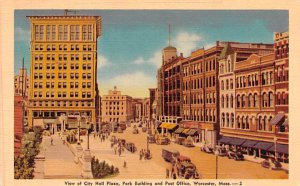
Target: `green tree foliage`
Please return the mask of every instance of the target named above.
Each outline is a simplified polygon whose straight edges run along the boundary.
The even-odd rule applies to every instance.
[[[104,161],[100,162],[99,161],[99,160],[94,157],[92,157],[92,159],[91,164],[93,177],[97,179],[115,175],[119,173],[119,169],[115,167],[112,164],[111,166]]]
[[[19,156],[16,157],[14,163],[14,175],[15,179],[33,179],[34,165],[34,160],[35,156],[39,153],[39,144],[41,143],[42,139],[42,128],[37,126],[30,129],[26,129],[22,139],[22,143],[20,152]]]

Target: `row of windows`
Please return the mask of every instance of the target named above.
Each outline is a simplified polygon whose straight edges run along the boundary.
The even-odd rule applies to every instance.
[[[77,61],[81,60],[86,61],[91,61],[92,59],[92,54],[83,54],[81,59],[80,60],[80,55],[78,54],[59,54],[58,57],[58,61],[67,61],[65,60]],[[45,54],[47,62],[48,61],[53,61],[57,60],[56,56],[58,55],[54,54]],[[34,60],[37,61],[42,61],[44,58],[44,54],[35,54],[34,56]]]
[[[63,97],[63,98],[67,97],[67,92],[56,92],[58,93],[52,92],[46,92],[45,94],[44,92],[44,97],[50,98],[50,97],[54,98],[56,93],[56,97]],[[81,92],[81,98],[91,98],[91,92]],[[34,93],[34,97],[36,98],[41,97],[39,98],[43,97],[43,92],[39,91],[41,92],[35,91]],[[79,93],[77,92],[69,92],[69,97],[79,97]]]
[[[285,65],[281,65],[277,67],[277,73],[276,82],[288,81],[288,70],[285,69]]]
[[[204,79],[200,78],[189,81],[183,82],[183,90],[197,89],[202,88],[205,86],[206,87],[215,87],[216,85],[216,80],[215,76],[209,76]],[[205,79],[205,83],[204,81]]]
[[[110,109],[110,110],[120,110],[120,109],[123,110],[123,106],[121,108],[118,106],[117,107],[106,107],[106,110],[109,110]],[[123,105],[123,104],[122,104]]]
[[[289,53],[289,45],[287,42],[287,44],[280,46],[278,46],[275,48],[276,58],[277,59],[288,57]]]
[[[91,73],[82,73],[82,79],[91,79],[92,76]],[[43,73],[35,73],[34,75],[34,79],[41,79],[39,80],[43,79]],[[67,73],[58,73],[58,76],[56,76],[60,79],[67,79]],[[72,79],[79,79],[79,73],[70,73],[70,76],[68,76]],[[46,75],[46,79],[55,79],[55,75],[53,72],[52,74],[48,73]]]
[[[106,115],[118,115],[116,116],[121,115],[123,115],[123,112],[118,113],[120,112],[106,112]]]
[[[71,44],[72,45],[62,44],[46,44],[48,45],[40,44],[35,44],[34,46],[34,50],[37,51],[44,51],[44,46],[46,46],[46,51],[56,51],[57,45],[58,47],[58,51],[92,51],[92,49],[95,50],[95,46],[93,45],[81,45],[75,44],[77,45]]]
[[[108,102],[105,102],[106,105],[123,105],[123,102],[119,102],[112,101]],[[118,99],[119,99],[119,97],[115,98]],[[122,100],[122,97],[121,98]]]
[[[233,65],[232,65],[230,60],[229,59],[226,63],[226,64],[221,63],[220,66],[220,71],[219,69],[220,74],[229,73],[229,72],[233,72]]]
[[[248,96],[244,95],[237,95],[236,98],[236,104],[237,108],[247,108],[245,107],[252,108],[258,108],[259,106],[258,104],[259,100],[258,95],[257,93],[251,94],[251,92]],[[264,93],[262,94],[261,105],[263,107],[274,107],[274,96],[273,92],[267,92],[269,93]],[[223,103],[220,104],[223,105]]]
[[[69,83],[69,87],[67,86],[67,82],[58,82],[57,84],[57,88],[79,88],[79,83],[77,82],[71,82]],[[82,82],[80,89],[81,88],[91,88],[91,82]],[[34,82],[34,88],[43,88],[43,82]],[[46,88],[55,88],[55,83],[53,82],[46,82]]]
[[[165,91],[173,90],[176,89],[180,89],[180,81],[179,80],[177,81],[170,82],[165,84]]]
[[[176,101],[180,101],[180,95],[178,92],[177,94],[175,93],[171,94],[170,94],[166,96],[165,95],[165,100],[167,103],[170,102]]]
[[[32,106],[46,106],[44,107],[50,106],[54,107],[55,106],[71,106],[69,107],[74,106],[76,107],[81,106],[92,106],[92,102],[88,102],[74,101],[33,101],[32,104]]]
[[[189,96],[191,96],[190,99],[187,95],[183,95],[183,104],[203,104],[203,99],[204,101],[203,94],[199,93],[194,93]],[[205,96],[206,103],[208,103],[212,104],[216,103],[216,93],[206,93],[206,98]]]
[[[233,84],[233,79],[226,79],[226,81],[222,80],[221,83],[221,90],[233,90],[234,86],[233,88],[234,82]]]
[[[48,70],[52,69],[50,70],[55,70],[55,69],[57,65],[58,70],[67,70],[68,68],[68,67],[72,70],[78,70],[80,65],[78,63],[76,64],[72,64],[68,65],[67,63],[55,65],[55,63],[51,64],[47,63],[46,65],[46,69]],[[81,66],[82,68],[80,69],[85,70],[90,70],[92,69],[92,65],[90,63],[88,64],[82,64]],[[43,67],[43,63],[35,63],[34,65],[34,69],[37,70],[42,70],[44,66]]]
[[[177,67],[174,67],[170,69],[169,70],[164,72],[164,76],[165,78],[169,77],[173,75],[177,75],[180,71],[180,66],[175,66]]]
[[[202,63],[198,64],[194,64],[189,66],[185,66],[183,69],[183,73],[185,77],[186,76],[193,75],[202,73],[203,71]],[[214,59],[210,59],[212,60],[205,61],[205,68],[206,72],[211,71],[216,69],[216,60]]]
[[[190,120],[199,121],[203,121],[216,122],[216,110],[214,109],[204,109],[206,110],[200,109],[191,109],[191,113],[190,114],[190,109],[185,109],[183,110],[184,114],[184,120]]]
[[[34,36],[35,40],[40,40],[40,41],[44,40],[51,41],[57,41],[55,40],[62,41],[68,41],[66,40],[77,41],[81,40],[84,41],[92,41],[93,37],[92,38],[93,29],[93,25],[34,25]],[[46,33],[45,30],[45,26],[46,26]]]

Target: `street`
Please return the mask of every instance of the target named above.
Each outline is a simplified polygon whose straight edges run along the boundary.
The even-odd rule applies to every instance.
[[[132,134],[132,127],[127,128],[123,133],[111,133],[110,136],[114,135],[118,138],[126,139],[126,142],[132,142],[136,145],[137,149],[136,153],[131,153],[126,150],[120,157],[118,155],[114,155],[114,151],[110,146],[110,141],[100,142],[100,140],[97,136],[94,140],[93,135],[90,135],[90,145],[92,156],[96,156],[100,161],[104,160],[116,166],[120,169],[120,174],[114,178],[118,179],[123,178],[137,179],[144,178],[156,178],[158,179],[165,178],[165,172],[166,168],[171,168],[171,164],[165,161],[161,156],[162,150],[166,145],[149,144],[149,148],[152,154],[152,160],[139,160],[139,150],[147,148],[147,135],[141,131],[139,127],[139,134]],[[282,170],[278,171],[271,170],[261,167],[260,164],[248,161],[235,161],[226,157],[218,157],[218,178],[223,179],[288,179],[288,174]],[[188,156],[196,166],[203,179],[216,179],[216,155],[201,152],[199,147],[188,148],[177,144],[171,143],[168,147],[179,151],[181,155]],[[127,163],[127,168],[122,168],[124,161]],[[86,148],[86,139],[84,138],[83,148]]]

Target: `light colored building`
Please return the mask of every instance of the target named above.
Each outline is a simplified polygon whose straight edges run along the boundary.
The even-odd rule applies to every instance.
[[[106,95],[102,96],[101,102],[102,116],[102,122],[126,122],[131,120],[132,118],[132,97],[126,95],[122,95],[120,90],[119,92],[116,87],[115,85],[114,90],[109,90],[108,95]]]
[[[57,129],[61,128],[61,123],[59,117],[62,115],[70,116],[74,115],[87,116],[94,125],[96,121],[96,113],[97,81],[97,39],[101,34],[101,16],[66,15],[64,16],[28,16],[30,21],[31,33],[30,51],[31,53],[30,75],[29,110],[29,126],[40,125],[47,125]]]
[[[20,68],[18,72],[18,75],[15,75],[14,79],[14,83],[15,95],[22,95],[20,96],[28,97],[29,88],[30,82],[30,78],[27,74],[27,69],[25,68]]]

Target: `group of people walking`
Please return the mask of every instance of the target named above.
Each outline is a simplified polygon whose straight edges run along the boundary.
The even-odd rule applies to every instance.
[[[151,154],[149,148],[148,150],[146,149],[141,149],[140,152],[139,158],[140,157],[139,159],[142,160],[144,157],[145,160],[150,159],[151,159]]]

